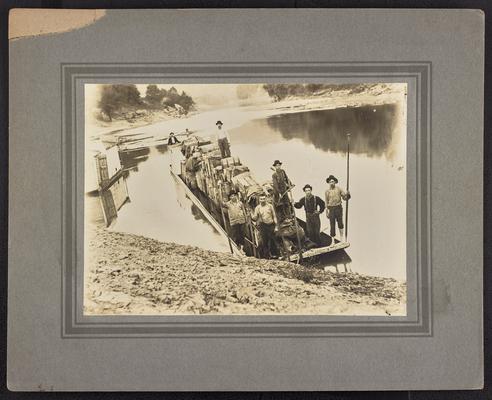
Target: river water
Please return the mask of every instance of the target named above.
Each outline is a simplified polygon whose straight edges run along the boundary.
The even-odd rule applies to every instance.
[[[296,112],[272,115],[261,115],[236,109],[215,111],[199,114],[187,119],[168,121],[132,130],[156,136],[167,135],[170,129],[181,131],[187,126],[201,135],[207,135],[202,126],[213,126],[217,119],[224,121],[231,137],[231,150],[234,156],[238,156],[260,182],[271,179],[271,165],[275,159],[282,160],[284,168],[295,186],[293,194],[296,200],[302,196],[302,187],[307,183],[313,185],[313,193],[323,198],[327,185],[324,180],[332,173],[339,179],[339,185],[345,189],[347,181],[347,133],[350,133],[350,191],[352,195],[349,205],[348,240],[351,244],[346,253],[334,258],[330,265],[360,273],[405,279],[406,238],[406,179],[404,133],[404,111],[395,104],[352,108]],[[126,160],[124,165],[128,170],[127,183],[130,201],[121,208],[111,229],[151,237],[162,241],[193,245],[216,251],[229,252],[228,245],[205,219],[169,174],[170,154],[165,146],[150,148],[149,152],[137,158]],[[330,224],[323,214],[321,225],[323,229]],[[297,214],[304,219],[303,210]]]

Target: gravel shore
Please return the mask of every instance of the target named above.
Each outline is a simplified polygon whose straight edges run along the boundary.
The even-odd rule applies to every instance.
[[[228,254],[213,252],[190,246],[162,242],[139,236],[109,231],[103,228],[88,225],[86,239],[86,252],[84,314],[91,315],[129,314],[137,315],[164,314],[310,314],[345,315],[406,315],[406,283],[393,279],[360,275],[355,273],[337,273],[281,261],[248,258],[240,259]]]

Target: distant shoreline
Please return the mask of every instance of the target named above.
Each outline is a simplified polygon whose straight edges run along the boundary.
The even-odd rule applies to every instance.
[[[351,108],[399,103],[401,102],[402,98],[401,92],[382,85],[376,85],[376,86],[358,93],[352,93],[348,90],[343,90],[306,97],[290,97],[276,102],[266,103],[259,106],[245,105],[240,107],[246,111],[256,111],[264,113],[268,116],[287,113],[322,110],[329,110],[339,108]],[[92,137],[98,137],[102,135],[108,135],[125,130],[143,127],[178,118],[181,119],[186,119],[201,113],[210,111],[214,109],[201,110],[200,109],[179,117],[171,116],[164,111],[158,112],[154,112],[150,121],[143,118],[133,123],[123,120],[116,120],[112,123],[108,123],[103,124],[96,122],[87,125],[86,131],[89,131]]]

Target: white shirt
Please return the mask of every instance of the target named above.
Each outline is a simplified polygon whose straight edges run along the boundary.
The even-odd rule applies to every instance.
[[[228,132],[223,128],[219,129],[218,127],[216,131],[217,137],[219,139],[229,138],[228,137]]]

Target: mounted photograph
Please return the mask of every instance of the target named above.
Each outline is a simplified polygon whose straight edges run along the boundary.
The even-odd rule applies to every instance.
[[[84,315],[313,315],[394,317],[407,315],[406,223],[407,215],[407,84],[390,82],[325,83],[217,83],[213,84],[139,83],[92,83],[84,85],[85,110],[84,281]]]

